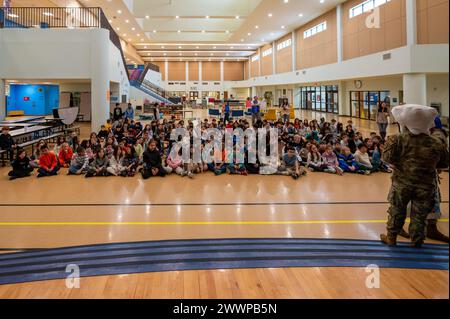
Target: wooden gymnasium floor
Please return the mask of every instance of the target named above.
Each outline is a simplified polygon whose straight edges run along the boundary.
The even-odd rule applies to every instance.
[[[342,177],[319,173],[311,173],[297,181],[281,176],[225,176],[215,177],[208,173],[191,180],[172,175],[162,179],[157,178],[144,181],[140,178],[95,178],[87,180],[81,177],[65,176],[65,169],[57,177],[40,179],[34,177],[8,182],[7,169],[0,169],[0,249],[48,248],[103,243],[114,243],[171,239],[228,238],[336,238],[377,240],[380,232],[384,232],[387,206],[386,199],[390,184],[390,174],[377,173],[371,176],[347,175]],[[0,298],[449,298],[448,270],[381,269],[381,285],[379,289],[368,289],[365,285],[367,274],[364,268],[336,267],[312,267],[308,268],[284,268],[176,271],[102,276],[82,278],[80,289],[67,289],[63,279],[14,284],[0,285]],[[441,230],[448,235],[449,195],[449,174],[443,173],[442,186],[444,221],[439,224]],[[353,120],[364,133],[374,130],[376,125],[372,122]],[[299,116],[310,118],[323,115],[308,112]],[[88,127],[83,125],[82,134],[89,135]],[[53,205],[43,207],[43,203]],[[396,132],[393,125],[390,130]],[[38,222],[45,225],[32,224]]]

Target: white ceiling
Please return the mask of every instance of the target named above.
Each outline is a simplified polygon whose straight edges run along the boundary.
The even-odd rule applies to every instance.
[[[261,46],[277,39],[332,9],[346,0],[289,0],[286,4],[284,0],[77,0],[82,6],[101,7],[104,11],[114,29],[123,40],[133,45],[145,61],[153,59],[178,59],[182,58],[203,59],[216,59],[247,58],[251,55]],[[47,5],[53,3],[58,6],[72,5],[75,0],[13,0],[13,6],[22,4]]]

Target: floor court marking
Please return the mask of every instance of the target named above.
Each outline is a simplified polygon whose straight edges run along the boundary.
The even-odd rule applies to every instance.
[[[266,203],[268,202],[254,203],[181,203],[177,204],[171,203],[128,203],[130,204],[122,203],[80,203],[43,203],[45,204],[38,203],[34,204],[30,203],[6,204],[0,204],[0,207],[146,207],[150,206],[157,207],[184,206],[283,206],[306,205],[386,205],[390,202],[385,201],[359,202],[344,201],[340,202],[276,202]],[[442,201],[441,204],[449,204],[449,201]]]
[[[314,224],[357,224],[372,223],[370,224],[386,223],[388,220],[307,220],[305,221],[234,221],[200,222],[202,221],[194,222],[0,222],[0,226],[102,226],[106,225],[129,226],[137,226],[180,225],[188,226],[191,225],[291,225]],[[440,219],[439,222],[449,222],[449,219]],[[409,223],[411,219],[407,218],[405,222]]]

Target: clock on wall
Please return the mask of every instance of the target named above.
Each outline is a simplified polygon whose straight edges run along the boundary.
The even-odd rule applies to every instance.
[[[357,79],[354,83],[354,84],[357,89],[361,89],[363,84],[362,81],[358,80]]]

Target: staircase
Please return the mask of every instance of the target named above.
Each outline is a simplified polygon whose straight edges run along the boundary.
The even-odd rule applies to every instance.
[[[163,89],[146,80],[145,79],[147,73],[149,69],[155,70],[156,67],[158,72],[159,71],[158,67],[152,64],[148,64],[144,70],[138,69],[134,69],[130,70],[130,85],[136,88],[149,95],[158,101],[167,105],[172,105],[173,103],[165,97],[166,93]]]

